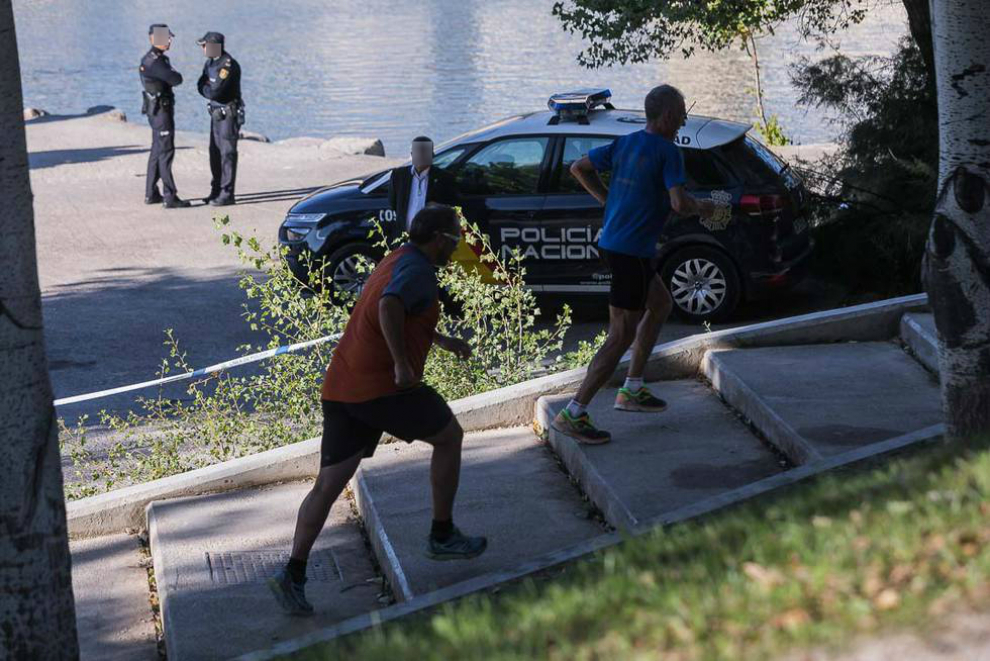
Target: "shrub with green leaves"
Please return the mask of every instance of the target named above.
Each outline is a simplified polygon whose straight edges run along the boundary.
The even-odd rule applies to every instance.
[[[336,343],[327,342],[296,353],[283,354],[263,361],[256,369],[223,371],[189,382],[183,399],[168,398],[164,393],[138,398],[139,410],[122,415],[101,412],[99,423],[116,439],[109,451],[93,452],[87,419],[71,426],[60,420],[63,452],[74,464],[66,473],[66,493],[72,499],[162,477],[311,438],[320,432],[320,384]],[[494,282],[453,262],[439,271],[439,281],[459,310],[442,312],[438,331],[465,339],[474,351],[471,360],[461,361],[443,350],[431,351],[423,378],[449,401],[524,381],[547,371],[571,367],[586,357],[589,348],[551,360],[551,355],[559,353],[572,319],[566,306],[553,324],[539,326],[540,311],[533,293],[525,285],[525,269],[518,251],[502,260],[478,227],[464,224],[466,241],[480,248],[480,260],[492,273]],[[291,273],[281,248],[265,249],[258,240],[229,230],[227,217],[216,221],[223,242],[235,248],[246,269],[239,280],[246,297],[243,318],[252,330],[262,334],[264,342],[238,347],[242,355],[343,333],[351,306],[335,304],[333,287],[323,281],[323,263],[309,263],[310,281],[301,283]],[[170,330],[165,332],[168,355],[158,371],[161,377],[193,371],[177,337]],[[388,244],[379,228],[379,245],[386,254],[399,244]],[[366,263],[361,267],[369,272],[374,264]]]

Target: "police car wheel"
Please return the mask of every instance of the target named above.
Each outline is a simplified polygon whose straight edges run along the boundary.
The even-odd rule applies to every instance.
[[[719,250],[703,246],[690,246],[677,251],[665,261],[661,270],[661,276],[674,302],[674,312],[687,321],[697,323],[722,321],[729,317],[735,309],[741,296],[741,282],[735,266],[729,258]]]
[[[375,265],[379,258],[372,246],[360,243],[351,243],[336,249],[327,259],[324,273],[333,285],[334,295],[336,300],[355,298],[359,296],[370,273],[369,269]]]

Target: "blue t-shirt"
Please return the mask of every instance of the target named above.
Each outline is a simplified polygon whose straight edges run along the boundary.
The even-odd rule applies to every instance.
[[[593,166],[600,171],[611,171],[612,175],[606,203],[604,225],[598,246],[610,251],[639,257],[652,258],[656,256],[656,245],[671,210],[668,189],[686,183],[683,157],[677,145],[661,136],[641,130],[615,139],[612,143],[592,150],[587,154]]]

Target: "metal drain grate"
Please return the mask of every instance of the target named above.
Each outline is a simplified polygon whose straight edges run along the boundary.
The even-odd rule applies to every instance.
[[[206,559],[212,582],[216,584],[237,584],[262,582],[275,575],[287,564],[289,553],[282,551],[255,551],[257,552],[205,553]],[[340,569],[332,549],[311,552],[307,567],[307,577],[309,581],[326,582],[341,580]]]

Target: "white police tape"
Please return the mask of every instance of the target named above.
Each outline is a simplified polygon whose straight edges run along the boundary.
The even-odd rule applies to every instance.
[[[78,395],[55,400],[54,405],[58,406],[82,402],[154,386],[195,378],[223,370],[244,365],[287,353],[294,352],[323,343],[340,339],[341,333],[331,335],[305,342],[283,346],[238,358],[188,372],[163,378],[86,394]]]

